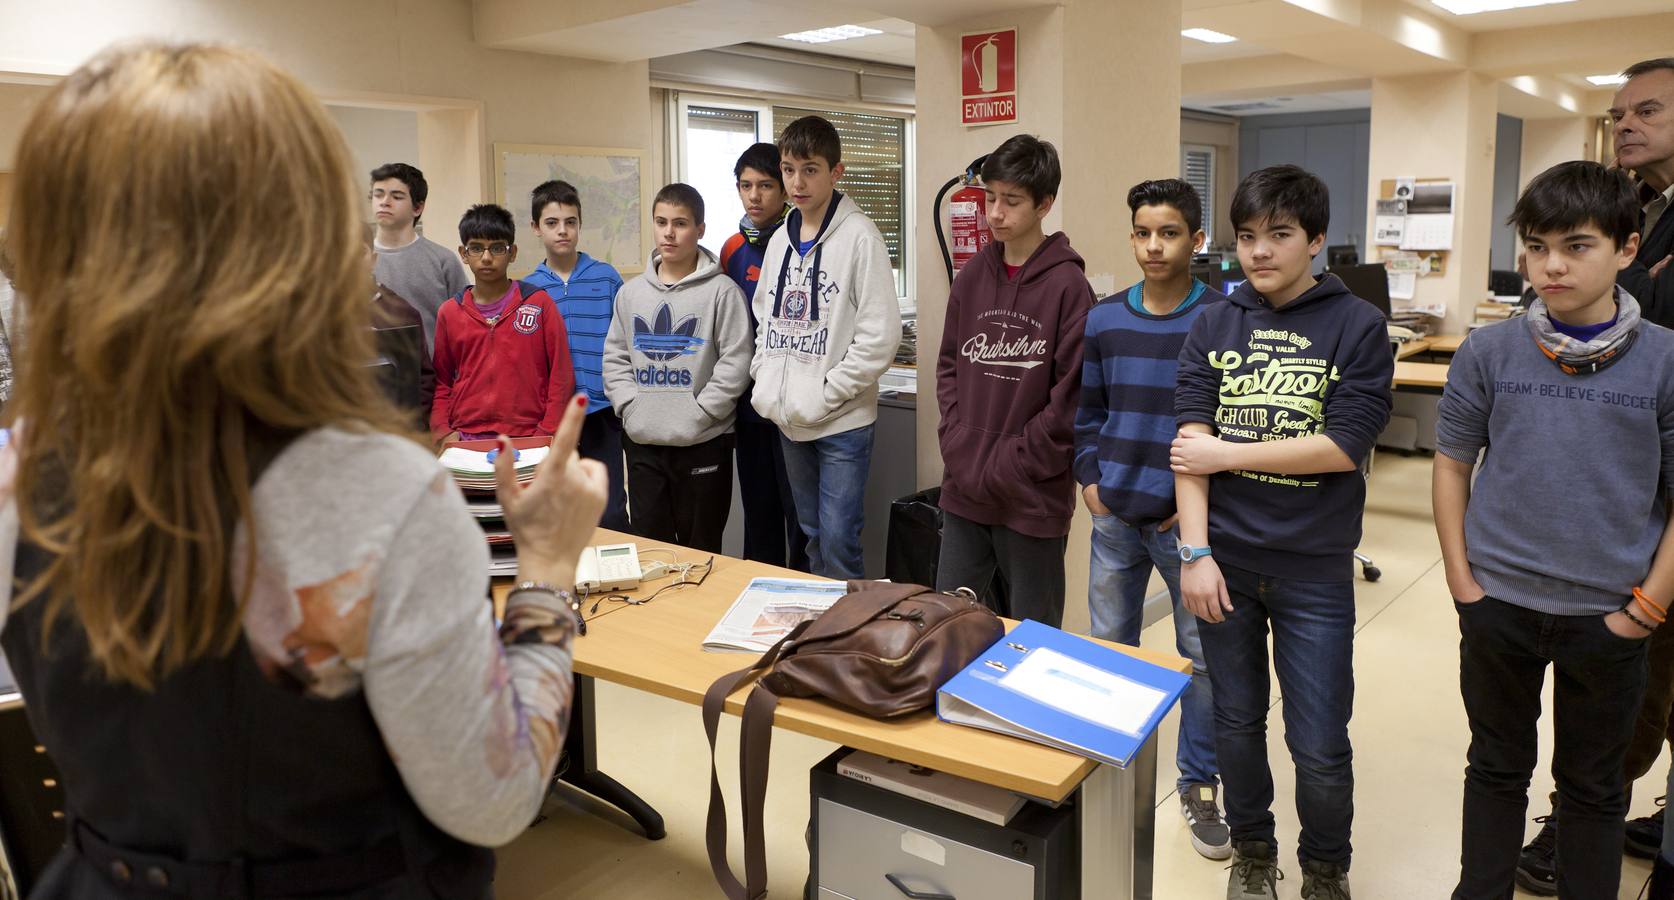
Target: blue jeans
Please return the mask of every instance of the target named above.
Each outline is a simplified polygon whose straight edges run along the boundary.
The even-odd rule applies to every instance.
[[[808,538],[807,553],[811,573],[835,579],[857,579],[865,577],[861,539],[864,517],[864,495],[868,477],[875,427],[870,425],[806,442],[782,437],[786,470],[800,526]]]
[[[1286,743],[1296,769],[1296,806],[1301,826],[1299,858],[1349,867],[1354,784],[1348,727],[1354,695],[1352,655],[1355,617],[1353,581],[1309,582],[1261,575],[1220,563],[1233,609],[1221,623],[1198,623],[1206,662],[1216,677],[1214,696],[1217,758],[1222,778],[1227,820],[1234,842],[1260,841],[1277,848],[1273,813],[1274,787],[1268,761],[1266,727],[1271,700],[1267,636],[1272,627],[1273,661],[1280,683]]]
[[[1196,618],[1182,603],[1179,583],[1180,561],[1174,532],[1159,532],[1155,526],[1130,526],[1113,515],[1092,515],[1093,529],[1088,597],[1093,637],[1133,646],[1139,645],[1146,591],[1153,566],[1162,575],[1172,599],[1177,653],[1192,661],[1193,676],[1182,697],[1176,758],[1179,774],[1177,789],[1182,791],[1194,783],[1219,784],[1214,741],[1213,688],[1203,654]]]

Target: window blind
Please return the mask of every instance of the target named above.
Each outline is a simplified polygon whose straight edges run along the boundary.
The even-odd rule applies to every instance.
[[[1196,190],[1200,198],[1202,207],[1202,226],[1208,238],[1207,243],[1213,244],[1213,218],[1215,206],[1215,152],[1213,146],[1188,144],[1182,147],[1182,178]]]
[[[905,293],[902,267],[905,152],[905,119],[885,115],[777,106],[773,109],[775,138],[790,122],[807,115],[818,115],[833,123],[840,137],[845,171],[838,188],[854,200],[879,229],[888,249],[892,267],[896,274],[898,296]]]

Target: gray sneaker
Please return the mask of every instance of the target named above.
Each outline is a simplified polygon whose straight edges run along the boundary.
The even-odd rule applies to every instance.
[[[1195,850],[1204,857],[1213,860],[1225,860],[1232,855],[1232,844],[1229,826],[1223,820],[1217,801],[1217,790],[1215,785],[1207,783],[1194,783],[1187,786],[1180,794],[1182,815],[1190,827],[1191,842]]]
[[[1226,895],[1227,900],[1277,900],[1276,882],[1284,877],[1278,868],[1275,849],[1272,845],[1258,841],[1246,841],[1236,844]]]
[[[1331,864],[1307,859],[1303,864],[1304,881],[1301,893],[1302,900],[1351,900],[1347,872],[1341,867]]]

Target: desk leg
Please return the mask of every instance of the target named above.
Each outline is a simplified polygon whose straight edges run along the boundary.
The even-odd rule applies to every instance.
[[[1080,787],[1079,812],[1081,823],[1081,897],[1085,900],[1152,900],[1155,815],[1156,740],[1147,740],[1126,769],[1099,764]]]
[[[564,750],[568,763],[556,780],[565,782],[624,811],[639,824],[649,840],[661,840],[666,834],[663,819],[657,811],[630,790],[609,776],[599,771],[595,737],[594,700],[594,678],[576,675],[571,721]]]

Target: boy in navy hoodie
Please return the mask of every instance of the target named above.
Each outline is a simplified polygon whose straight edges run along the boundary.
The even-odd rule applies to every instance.
[[[1272,900],[1279,872],[1265,723],[1271,702],[1266,639],[1270,628],[1282,695],[1286,741],[1295,764],[1304,898],[1347,898],[1353,799],[1352,752],[1348,732],[1353,696],[1353,552],[1360,539],[1365,486],[1359,469],[1389,417],[1394,364],[1384,319],[1375,307],[1350,293],[1334,275],[1314,279],[1311,261],[1323,245],[1329,218],[1328,192],[1320,178],[1288,164],[1255,171],[1239,184],[1231,209],[1240,263],[1249,278],[1229,299],[1201,312],[1182,349],[1175,399],[1179,433],[1170,450],[1179,514],[1182,601],[1198,616],[1205,661],[1216,676],[1214,695],[1217,755],[1235,854],[1227,895],[1230,900]]]
[[[1173,475],[1169,463],[1169,447],[1175,435],[1174,396],[1179,352],[1193,323],[1206,307],[1227,298],[1190,275],[1191,258],[1204,244],[1201,197],[1185,180],[1169,179],[1140,182],[1127,195],[1132,217],[1131,246],[1144,273],[1143,281],[1095,306],[1087,318],[1080,404],[1075,427],[1075,469],[1093,523],[1088,597],[1092,636],[1138,646],[1148,585],[1153,569],[1161,574],[1172,598],[1177,651],[1193,661],[1193,677],[1182,699],[1177,744],[1178,790],[1194,848],[1207,859],[1226,859],[1232,852],[1229,832],[1219,810],[1211,685],[1194,615],[1181,603]]]
[[[1041,224],[1055,200],[1062,173],[1055,147],[1032,136],[1018,134],[987,156],[981,172],[993,242],[959,272],[952,285],[937,365],[938,436],[945,469],[939,505],[945,514],[936,589],[972,588],[992,606],[996,605],[991,586],[996,575],[1005,582],[1008,600],[1000,615],[1061,625],[1064,605],[1064,554],[1076,497],[1071,461],[1085,319],[1094,299],[1081,260],[1062,231],[1046,237]]]
[[[739,402],[735,427],[737,474],[744,519],[743,557],[747,559],[807,571],[806,537],[801,530],[786,468],[779,428],[754,410],[749,387]],[[745,212],[739,223],[739,231],[726,241],[720,253],[720,267],[742,291],[747,304],[753,302],[767,246],[790,210],[781,174],[779,149],[772,143],[756,143],[746,150],[735,163],[736,187]],[[759,327],[752,307],[748,312],[753,341]]]
[[[601,362],[605,339],[611,323],[617,294],[625,282],[613,266],[578,250],[582,218],[581,202],[575,188],[567,182],[552,179],[537,186],[531,194],[531,225],[545,249],[545,258],[524,281],[549,294],[565,323],[577,388],[588,395],[587,413],[578,445],[579,455],[605,463],[609,485],[601,527],[622,531],[631,531],[624,484],[624,460],[621,423],[604,391]]]

